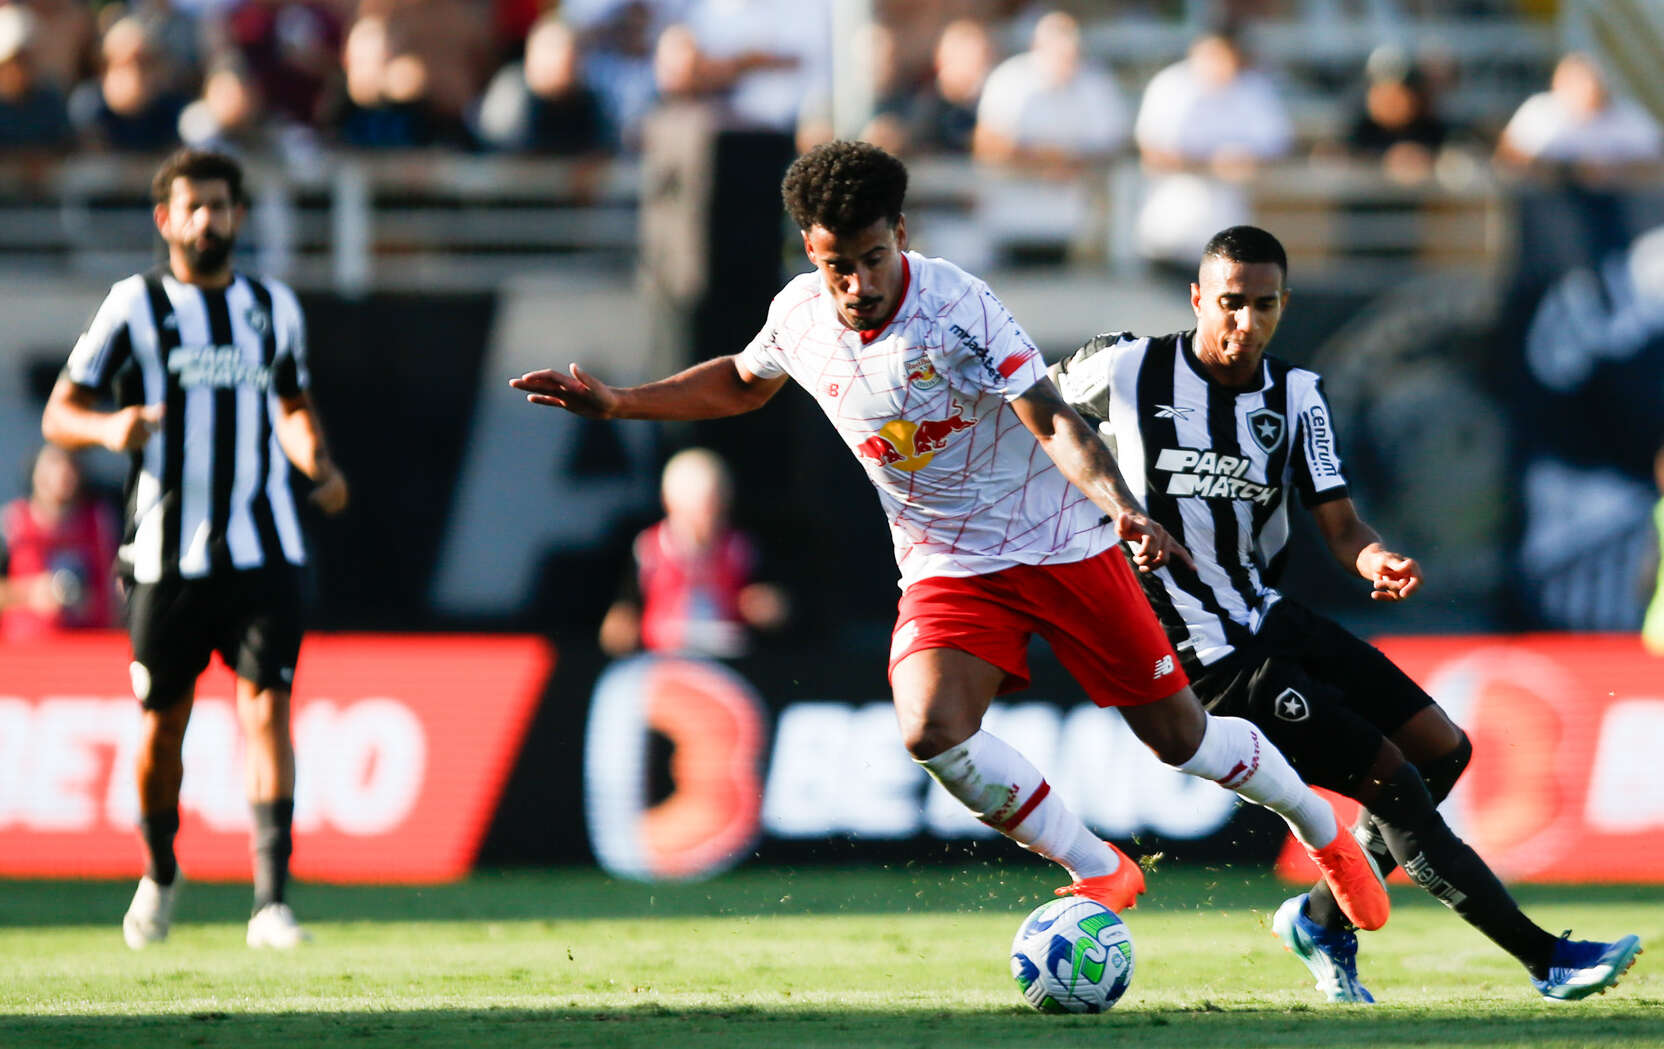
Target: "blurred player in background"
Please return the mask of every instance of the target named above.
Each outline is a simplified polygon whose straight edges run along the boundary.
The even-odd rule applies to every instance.
[[[29,493],[0,508],[0,640],[19,642],[63,630],[114,627],[117,604],[111,567],[119,537],[112,509],[86,491],[76,454],[46,443],[36,454],[31,464]]]
[[[945,261],[909,252],[903,206],[908,174],[900,160],[867,143],[838,140],[799,156],[783,179],[783,196],[816,271],[796,277],[774,299],[765,326],[740,354],[710,359],[663,380],[616,390],[579,369],[534,371],[511,381],[534,404],[561,407],[586,417],[695,421],[758,409],[793,377],[814,397],[869,475],[890,523],[903,591],[889,659],[893,699],[905,746],[924,768],[982,821],[1065,868],[1074,880],[1058,893],[1088,896],[1116,911],[1132,906],[1145,884],[1137,864],[1091,832],[1022,755],[980,726],[993,696],[1028,684],[1027,644],[1039,632],[1098,705],[1118,707],[1130,727],[1164,762],[1189,774],[1213,780],[1285,816],[1359,924],[1375,928],[1387,919],[1386,895],[1358,845],[1258,730],[1244,720],[1205,714],[1115,543],[1125,539],[1146,571],[1188,555],[1134,503],[1109,453],[1048,380],[1039,352],[987,285]]]
[[[1642,629],[1642,638],[1647,650],[1655,655],[1664,656],[1664,446],[1655,453],[1654,465],[1655,480],[1661,498],[1654,505],[1652,517],[1653,525],[1653,545],[1655,576],[1650,588],[1651,597],[1647,607]]]
[[[136,774],[146,869],[122,925],[127,944],[136,949],[166,939],[180,879],[175,853],[184,736],[194,701],[195,682],[216,650],[235,673],[247,792],[253,815],[255,908],[246,930],[249,947],[294,947],[306,938],[284,896],[292,843],[294,756],[289,721],[291,686],[302,635],[300,570],[305,554],[296,501],[290,487],[290,463],[313,480],[311,500],[328,514],[341,511],[348,500],[347,483],[327,452],[311,400],[303,316],[292,290],[275,280],[257,280],[232,269],[231,254],[246,208],[241,167],[227,155],[185,149],[166,159],[153,180],[154,221],[167,249],[167,267],[117,282],[80,338],[48,399],[42,426],[47,439],[66,448],[100,447],[131,455],[127,527],[117,563],[127,589],[133,691],[144,710]],[[98,407],[103,392],[113,395],[113,411]]]
[[[1286,254],[1275,237],[1255,226],[1234,226],[1208,242],[1191,296],[1198,326],[1192,331],[1149,338],[1123,333],[1100,335],[1051,370],[1067,400],[1100,426],[1151,515],[1193,553],[1194,562],[1169,562],[1142,577],[1145,589],[1207,710],[1254,721],[1308,781],[1364,803],[1356,833],[1383,872],[1400,863],[1413,880],[1522,962],[1545,998],[1580,998],[1615,984],[1640,950],[1634,935],[1609,944],[1556,938],[1528,920],[1478,854],[1454,835],[1434,806],[1448,794],[1472,755],[1470,742],[1431,697],[1373,647],[1273,589],[1288,550],[1290,493],[1296,489],[1337,561],[1372,583],[1376,600],[1403,601],[1423,584],[1418,562],[1389,550],[1354,508],[1341,467],[1331,414],[1317,374],[1264,355],[1288,301]],[[1287,947],[1307,963],[1332,1001],[1373,1002],[1355,973],[1356,935],[1325,885],[1280,907],[1273,926]]]
[[[632,545],[632,558],[621,592],[605,616],[600,631],[600,645],[610,656],[620,656],[639,650],[733,659],[747,653],[752,629],[775,629],[785,621],[789,604],[780,588],[754,580],[757,556],[751,538],[728,524],[733,485],[727,467],[715,452],[692,447],[672,455],[663,469],[660,494],[666,517],[639,534]]]

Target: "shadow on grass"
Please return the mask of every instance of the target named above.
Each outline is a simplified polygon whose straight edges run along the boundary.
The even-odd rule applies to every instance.
[[[426,886],[296,885],[290,896],[305,921],[552,921],[588,918],[882,914],[1011,911],[1044,903],[1060,880],[1051,865],[1021,857],[1009,864],[998,861],[960,865],[913,864],[875,867],[743,868],[707,881],[653,885],[615,879],[593,869],[486,871],[454,884]],[[0,928],[91,925],[118,923],[132,893],[132,881],[23,881],[0,882]],[[1290,888],[1261,867],[1164,867],[1150,877],[1150,890],[1140,901],[1140,913],[1218,909],[1274,909]],[[248,916],[250,889],[246,883],[190,883],[183,889],[176,918],[182,922],[242,921]],[[1514,892],[1528,912],[1536,904],[1664,902],[1664,886],[1520,886]],[[1394,889],[1395,906],[1437,906],[1407,885]]]
[[[1341,1046],[1495,1047],[1528,1045],[1541,1049],[1599,1046],[1626,1049],[1664,1045],[1664,1016],[1624,1010],[1618,1016],[1591,1003],[1568,1013],[1522,1004],[1505,1015],[1479,1016],[1457,1009],[1259,1009],[1251,1008],[1125,1009],[1095,1017],[1046,1017],[1019,1007],[981,1011],[773,1009],[756,1008],[673,1010],[652,1004],[612,1012],[564,1007],[557,1002],[546,1009],[522,1009],[386,1012],[294,1013],[269,1016],[212,1012],[180,1017],[38,1018],[0,1017],[0,1045],[153,1049],[183,1045],[250,1048],[349,1045],[359,1049],[466,1046],[470,1048],[584,1046],[705,1049],[937,1046],[970,1049],[1016,1046],[1039,1040],[1049,1047],[1096,1047],[1121,1041],[1145,1049]]]

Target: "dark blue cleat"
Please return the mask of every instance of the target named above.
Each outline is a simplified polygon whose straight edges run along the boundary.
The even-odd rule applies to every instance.
[[[1351,930],[1331,931],[1311,920],[1306,913],[1307,893],[1285,900],[1273,917],[1273,930],[1286,948],[1303,962],[1317,979],[1316,987],[1332,1002],[1372,1004],[1375,999],[1359,981],[1356,968],[1357,936]]]
[[[1628,935],[1610,943],[1594,941],[1571,941],[1567,931],[1555,945],[1549,972],[1545,978],[1532,980],[1533,985],[1543,997],[1553,1000],[1577,1000],[1598,993],[1603,993],[1615,984],[1632,965],[1642,949],[1637,935]]]

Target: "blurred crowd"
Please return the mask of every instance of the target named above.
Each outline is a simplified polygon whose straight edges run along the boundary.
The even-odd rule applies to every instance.
[[[1261,68],[1229,22],[1198,35],[1182,59],[1135,84],[1092,54],[1073,9],[1015,0],[874,0],[875,23],[861,27],[834,26],[834,0],[130,0],[8,0],[0,6],[0,151],[161,151],[183,141],[302,162],[326,150],[423,148],[603,156],[640,150],[644,118],[665,101],[700,100],[718,108],[731,125],[787,131],[802,149],[834,135],[833,39],[851,39],[871,86],[871,118],[859,134],[896,152],[960,154],[1044,176],[1065,175],[1119,154],[1135,153],[1163,182],[1160,193],[1228,210],[1229,200],[1199,195],[1193,175],[1229,182],[1258,164],[1308,150],[1378,159],[1394,178],[1423,177],[1450,143],[1483,134],[1485,154],[1504,164],[1619,164],[1660,158],[1659,125],[1647,111],[1611,90],[1597,62],[1582,54],[1566,55],[1540,93],[1524,98],[1504,129],[1454,127],[1439,105],[1457,69],[1384,46],[1359,71],[1336,131],[1320,142],[1302,141],[1277,68]]]

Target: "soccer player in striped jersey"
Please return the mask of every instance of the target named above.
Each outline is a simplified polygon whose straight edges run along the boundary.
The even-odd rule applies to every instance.
[[[246,209],[242,169],[229,155],[186,149],[165,160],[153,180],[154,221],[167,250],[167,266],[117,282],[74,347],[48,401],[41,426],[47,439],[68,448],[99,447],[130,455],[126,532],[116,560],[128,597],[132,687],[143,711],[137,778],[146,870],[123,922],[124,939],[135,950],[166,939],[180,880],[174,849],[183,766],[182,746],[198,677],[216,650],[236,675],[237,711],[245,742],[245,785],[253,816],[255,905],[245,938],[251,947],[295,947],[307,937],[284,898],[292,840],[294,757],[289,720],[291,683],[302,636],[300,574],[306,552],[290,478],[291,464],[312,480],[311,500],[326,513],[339,513],[348,501],[348,485],[327,450],[310,396],[304,321],[293,291],[276,280],[258,280],[232,269],[231,254]]]
[[[868,474],[889,520],[903,588],[890,656],[892,696],[906,747],[931,776],[989,826],[1064,867],[1074,880],[1058,892],[1088,896],[1118,911],[1132,906],[1145,884],[1137,864],[1091,832],[1021,754],[980,726],[993,696],[1028,684],[1027,640],[1038,632],[1098,705],[1116,707],[1137,736],[1173,768],[1220,783],[1285,816],[1357,923],[1373,928],[1387,920],[1386,895],[1361,851],[1322,801],[1248,721],[1205,715],[1116,544],[1126,540],[1141,568],[1188,557],[1132,500],[1108,452],[1048,379],[1039,352],[988,286],[947,261],[909,252],[903,206],[908,172],[899,160],[867,143],[838,141],[815,148],[793,162],[782,193],[815,271],[795,278],[776,296],[763,329],[740,354],[707,360],[671,377],[631,388],[614,388],[579,369],[534,371],[511,381],[533,403],[559,407],[587,417],[686,420],[722,417],[759,408],[793,378],[812,395]]]
[[[1153,337],[1116,333],[1097,336],[1050,370],[1066,399],[1092,421],[1121,463],[1135,498],[1192,553],[1192,561],[1170,561],[1140,578],[1206,709],[1258,724],[1307,780],[1363,802],[1356,833],[1384,871],[1400,863],[1412,879],[1521,961],[1544,997],[1579,998],[1613,985],[1640,950],[1634,935],[1609,944],[1553,937],[1526,918],[1484,862],[1453,833],[1436,810],[1468,762],[1472,746],[1436,703],[1378,650],[1274,589],[1287,551],[1290,494],[1297,491],[1338,562],[1372,583],[1374,599],[1397,602],[1413,595],[1424,578],[1416,561],[1386,548],[1349,498],[1332,419],[1318,375],[1265,354],[1288,301],[1286,254],[1273,234],[1241,225],[1221,231],[1207,244],[1190,294],[1198,326],[1190,331]],[[1279,908],[1273,926],[1333,1001],[1373,1002],[1356,975],[1356,934],[1323,885]]]

